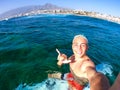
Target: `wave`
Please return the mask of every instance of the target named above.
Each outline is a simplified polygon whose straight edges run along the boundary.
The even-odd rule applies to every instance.
[[[40,83],[29,85],[25,84],[27,83],[23,84],[21,84],[14,90],[68,90],[68,85],[67,81],[63,80],[56,79],[50,78],[49,78],[45,80]],[[112,66],[108,64],[102,63],[103,64],[98,64],[96,67],[96,68],[98,72],[102,72],[104,74],[112,77],[113,76],[112,73]],[[90,90],[89,85],[85,87],[84,90],[89,90],[89,88]]]

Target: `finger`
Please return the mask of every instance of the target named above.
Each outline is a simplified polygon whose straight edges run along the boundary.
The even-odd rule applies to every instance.
[[[67,59],[63,61],[61,61],[65,64],[72,62],[70,61],[72,60],[67,60]]]
[[[57,53],[60,55],[60,51],[56,48]]]

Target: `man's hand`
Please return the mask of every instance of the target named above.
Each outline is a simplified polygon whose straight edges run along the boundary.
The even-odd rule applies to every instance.
[[[67,55],[60,53],[60,52],[57,48],[56,50],[58,54],[58,58],[57,56],[58,63],[57,63],[60,67],[63,63],[67,63],[71,62],[71,60],[67,60]]]

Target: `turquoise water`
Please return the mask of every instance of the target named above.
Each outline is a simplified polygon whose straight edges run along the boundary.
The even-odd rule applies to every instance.
[[[55,50],[57,48],[62,52],[68,55],[69,56],[72,54],[71,45],[72,40],[74,36],[75,35],[79,34],[83,34],[88,38],[89,42],[89,49],[87,53],[90,58],[94,61],[99,71],[103,72],[109,79],[111,84],[112,84],[117,75],[120,70],[120,54],[119,56],[120,50],[120,24],[118,24],[99,19],[84,16],[66,15],[43,14],[42,14],[39,15],[27,16],[9,19],[9,20],[0,21],[0,90],[15,90],[13,89],[20,90],[58,90],[58,86],[60,87],[60,85],[51,84],[47,85],[46,81],[47,82],[52,82],[61,83],[62,87],[67,88],[67,83],[64,81],[51,80],[47,79],[47,74],[50,73],[58,71],[63,72],[68,72],[69,70],[68,65],[64,65],[61,69],[57,67],[56,62],[57,54]],[[55,87],[50,89],[44,89],[48,87],[52,87],[52,85]],[[64,89],[59,89],[62,90]]]

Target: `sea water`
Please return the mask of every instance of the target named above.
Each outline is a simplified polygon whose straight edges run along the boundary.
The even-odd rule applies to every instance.
[[[87,54],[93,61],[96,65],[96,69],[100,72],[101,72],[107,76],[111,84],[113,83],[117,75],[120,70],[120,54],[119,56],[120,50],[120,40],[119,42],[120,34],[120,24],[115,23],[104,20],[99,19],[85,16],[81,16],[56,14],[39,14],[41,15],[36,15],[19,17],[6,20],[0,21],[0,90],[55,90],[67,90],[68,86],[67,81],[49,78],[47,78],[48,73],[61,72],[65,73],[69,72],[69,66],[65,64],[62,68],[59,68],[56,63],[57,63],[57,55],[58,55],[55,49],[57,48],[63,53],[64,53],[69,56],[73,54],[71,48],[72,40],[75,35],[82,34],[86,36],[88,38],[89,42],[89,48]],[[89,86],[84,89],[85,90],[89,90]]]
[[[22,84],[21,84],[15,89],[18,90],[68,90],[69,86],[66,80],[61,80],[53,78],[49,78],[40,83],[38,83],[31,85],[27,85],[26,83]],[[113,68],[109,65],[107,64],[100,64],[96,66],[97,71],[103,73],[105,76],[107,74],[112,78],[113,73],[111,69]],[[86,90],[90,90],[90,88],[89,84],[83,89]]]

